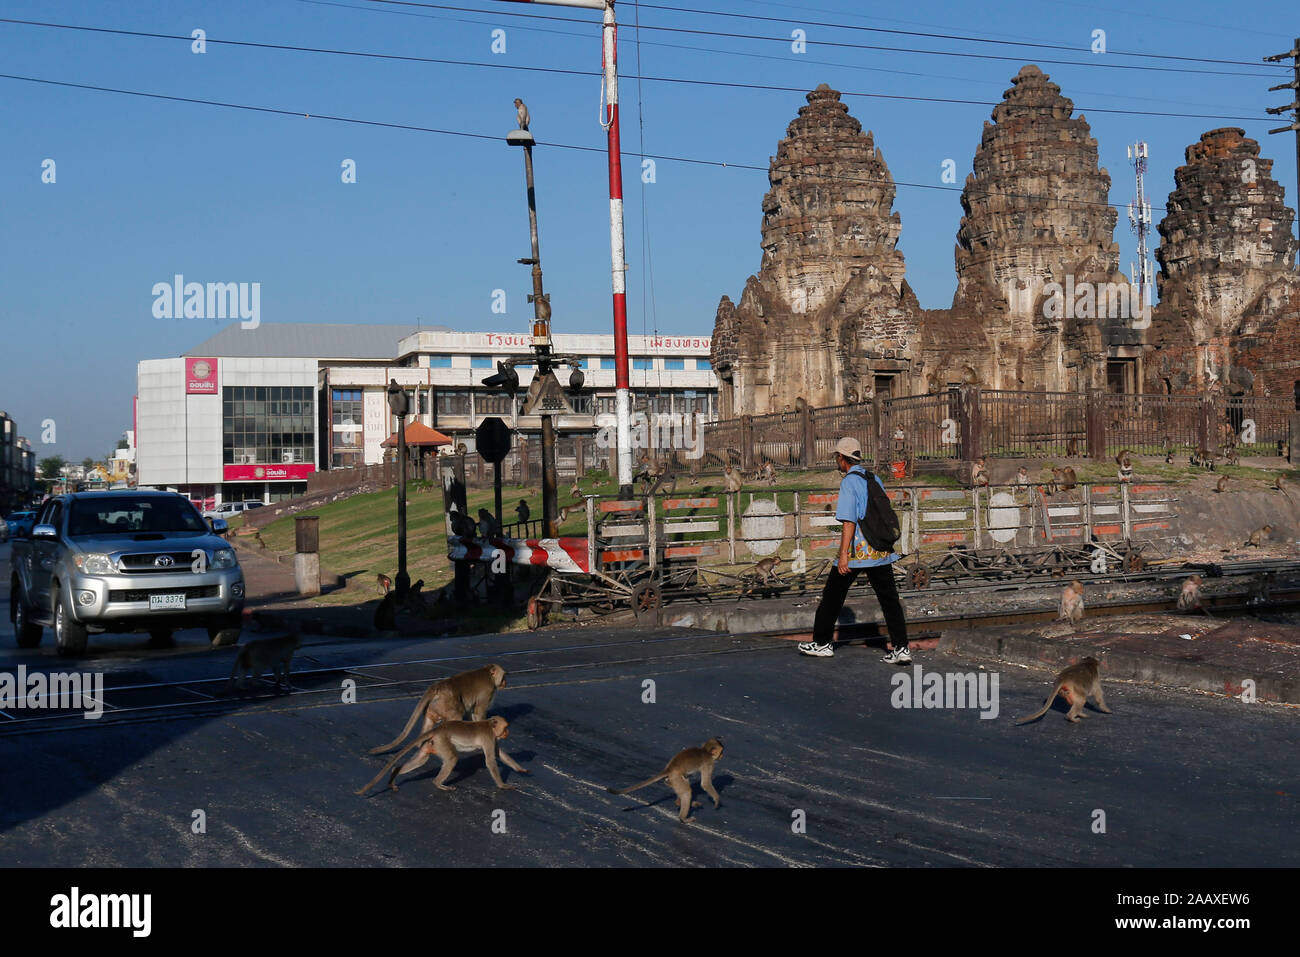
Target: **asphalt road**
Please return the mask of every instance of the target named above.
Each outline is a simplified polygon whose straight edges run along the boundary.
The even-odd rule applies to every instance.
[[[1005,667],[999,673],[997,718],[982,719],[978,708],[894,708],[896,669],[881,663],[879,650],[854,645],[828,660],[799,657],[790,643],[676,630],[641,632],[589,629],[400,642],[310,638],[295,660],[294,693],[276,696],[268,688],[225,696],[233,650],[209,651],[202,632],[179,633],[176,649],[149,651],[143,635],[91,638],[91,656],[78,666],[103,672],[110,711],[98,720],[15,709],[0,724],[0,866],[337,866],[640,865],[1293,866],[1300,857],[1296,763],[1300,734],[1294,710],[1115,683],[1106,686],[1113,713],[1069,725],[1060,706],[1035,725],[1013,725],[1041,704],[1051,676]],[[491,661],[500,662],[510,674],[492,709],[512,722],[507,749],[531,774],[504,773],[519,790],[497,791],[478,756],[462,759],[447,794],[433,788],[436,760],[403,781],[399,790],[364,798],[353,795],[384,763],[365,751],[394,737],[429,681]],[[624,798],[605,792],[655,774],[676,751],[720,735],[727,746],[715,777],[723,807],[704,800],[693,825],[678,824],[672,791],[661,783]],[[62,668],[49,635],[36,652],[17,652],[7,625],[0,627],[0,671]],[[928,653],[915,656],[924,671],[979,672],[979,665]],[[8,548],[0,545],[0,599],[7,610]],[[343,701],[347,679],[357,681],[356,703]],[[206,831],[195,834],[195,811],[202,811]]]

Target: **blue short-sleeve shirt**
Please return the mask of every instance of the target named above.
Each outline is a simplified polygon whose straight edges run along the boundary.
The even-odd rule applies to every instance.
[[[857,523],[866,512],[868,500],[868,491],[865,466],[855,465],[842,479],[837,503],[836,520],[855,522],[853,539],[848,566],[859,569],[889,564],[902,557],[894,552],[881,552],[871,547],[865,540]],[[883,493],[884,486],[878,475],[873,478]]]

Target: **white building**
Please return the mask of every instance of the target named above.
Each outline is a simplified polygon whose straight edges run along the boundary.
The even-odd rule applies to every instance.
[[[303,494],[312,473],[382,462],[380,443],[396,429],[396,419],[389,413],[386,390],[392,378],[409,390],[413,417],[474,449],[474,429],[488,416],[501,416],[522,440],[535,442],[541,428],[540,416],[520,414],[519,404],[532,378],[532,368],[519,366],[520,392],[514,397],[484,388],[480,380],[495,373],[497,361],[531,356],[531,338],[525,334],[455,332],[451,329],[385,325],[264,324],[252,330],[235,323],[181,357],[139,362],[135,447],[138,484],[183,490],[197,501],[256,500],[271,501]],[[709,362],[710,337],[629,337],[629,367],[634,410],[716,416],[717,383]],[[582,392],[568,397],[574,413],[554,416],[562,457],[573,435],[591,435],[596,414],[614,411],[614,350],[613,335],[553,335],[553,352],[580,357],[585,381]]]

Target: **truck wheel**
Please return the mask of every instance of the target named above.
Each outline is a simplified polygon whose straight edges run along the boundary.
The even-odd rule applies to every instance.
[[[18,595],[19,586],[15,575],[10,587],[11,603],[10,616],[13,623],[16,643],[19,648],[34,648],[39,645],[42,635],[42,627],[32,622],[29,610]]]
[[[88,631],[86,626],[74,620],[63,599],[61,589],[55,589],[54,594],[56,652],[62,657],[78,657],[84,654],[88,640]]]
[[[212,648],[230,646],[237,644],[241,634],[242,616],[235,615],[209,626],[208,632]]]

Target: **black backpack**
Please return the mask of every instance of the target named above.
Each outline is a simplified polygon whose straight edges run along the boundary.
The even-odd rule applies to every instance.
[[[884,489],[878,485],[872,472],[867,468],[865,477],[868,487],[868,502],[865,514],[858,521],[859,528],[868,545],[875,550],[888,553],[893,551],[893,546],[901,537],[900,522]],[[864,477],[859,471],[849,473]]]

